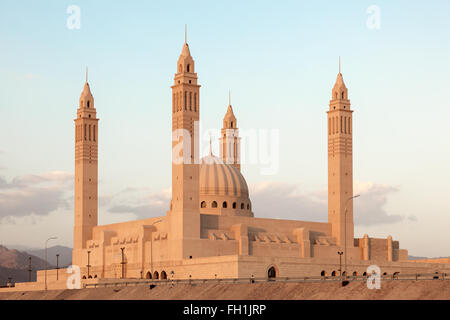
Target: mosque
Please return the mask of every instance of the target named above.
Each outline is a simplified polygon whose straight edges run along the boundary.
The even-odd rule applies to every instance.
[[[377,265],[385,275],[422,272],[450,272],[450,261],[429,260],[420,262],[408,260],[408,251],[400,248],[399,242],[392,238],[354,237],[353,186],[353,114],[346,85],[340,70],[332,91],[327,112],[328,162],[328,222],[318,222],[259,218],[252,210],[251,195],[240,165],[240,142],[238,122],[231,105],[227,108],[223,121],[220,142],[221,147],[220,158],[211,154],[199,160],[199,140],[195,134],[200,116],[200,87],[189,45],[185,42],[177,62],[172,91],[172,199],[167,205],[168,211],[157,217],[106,225],[98,225],[98,159],[99,125],[93,96],[87,80],[81,94],[75,121],[75,192],[73,265],[80,266],[82,279],[88,282],[122,278],[173,279],[264,278],[316,276],[364,275],[369,265]],[[54,270],[48,270],[49,286],[57,287],[66,276],[57,281]],[[43,271],[39,271],[38,282],[43,280]]]

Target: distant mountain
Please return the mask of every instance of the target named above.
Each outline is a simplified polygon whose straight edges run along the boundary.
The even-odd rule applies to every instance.
[[[408,260],[413,260],[426,259],[430,259],[427,257],[411,256],[409,255],[408,258]]]
[[[443,259],[450,258],[449,256],[445,257],[444,256],[442,257],[431,257],[433,258],[428,257],[424,257],[412,256],[408,256],[409,261],[410,260],[414,260],[429,259]]]
[[[31,280],[36,279],[36,270],[40,270],[45,269],[46,264],[45,261],[38,257],[15,249],[9,249],[4,246],[0,245],[0,286],[5,285],[9,277],[13,278],[13,282],[23,282],[29,280],[29,275],[28,271],[29,267],[29,257],[31,257],[31,267],[32,271],[31,276]],[[47,268],[54,268],[50,263]]]
[[[63,246],[54,246],[47,249],[47,261],[51,264],[56,266],[56,254],[59,254],[59,267],[66,267],[71,265],[72,259],[72,248],[67,247]],[[28,253],[45,260],[45,249],[29,249],[25,251],[29,252]]]

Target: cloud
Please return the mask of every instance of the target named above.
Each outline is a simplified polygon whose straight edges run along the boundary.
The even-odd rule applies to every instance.
[[[55,171],[37,175],[26,175],[14,178],[11,182],[7,182],[3,177],[0,177],[0,219],[22,217],[31,215],[42,216],[47,215],[59,208],[70,208],[70,201],[66,193],[73,190],[73,173]]]
[[[315,192],[302,192],[297,185],[292,184],[269,182],[263,182],[252,186],[250,188],[253,211],[256,217],[290,219],[309,221],[327,221],[328,217],[327,208],[327,190],[322,190]],[[355,193],[362,195],[358,199],[354,201],[354,219],[356,225],[376,225],[397,223],[406,219],[404,216],[396,214],[390,214],[386,211],[385,206],[390,195],[398,191],[397,187],[378,184],[370,182],[362,183],[356,181],[354,185]],[[415,216],[409,216],[408,221],[417,221]]]
[[[385,206],[390,195],[399,191],[398,187],[372,183],[374,182],[360,182],[356,181],[354,185],[354,192],[361,195],[361,197],[354,201],[354,212],[355,214],[354,219],[356,225],[363,225],[365,226],[383,224],[390,224],[399,222],[405,220],[404,216],[396,214],[388,214],[386,211]],[[414,222],[415,217],[411,216],[407,218]]]
[[[257,184],[250,186],[250,196],[252,203],[252,210],[256,217],[287,219],[291,219],[309,221],[327,221],[327,205],[326,192],[306,193],[300,191],[299,187],[293,184],[274,182],[262,182]]]
[[[104,206],[108,206],[108,212],[115,213],[131,213],[137,216],[137,218],[146,218],[165,215],[167,210],[169,210],[171,195],[171,188],[164,189],[158,192],[151,192],[146,188],[128,188],[112,196],[106,196],[101,198],[100,203]]]

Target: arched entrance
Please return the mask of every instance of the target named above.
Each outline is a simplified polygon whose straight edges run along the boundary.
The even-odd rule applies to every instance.
[[[273,266],[269,268],[267,272],[267,274],[269,279],[275,279],[277,275],[276,270],[274,266]]]
[[[166,280],[167,279],[167,275],[165,271],[162,271],[161,274],[161,278],[162,280]]]
[[[152,279],[152,275],[149,270],[146,274],[146,279]]]
[[[157,271],[155,271],[153,275],[153,279],[158,280],[159,279],[159,275]]]

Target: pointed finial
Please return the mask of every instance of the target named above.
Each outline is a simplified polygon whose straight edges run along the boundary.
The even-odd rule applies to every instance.
[[[187,24],[185,24],[185,43],[187,43]]]
[[[339,74],[341,74],[341,58],[339,55]]]
[[[88,81],[88,67],[86,67],[86,84]]]

